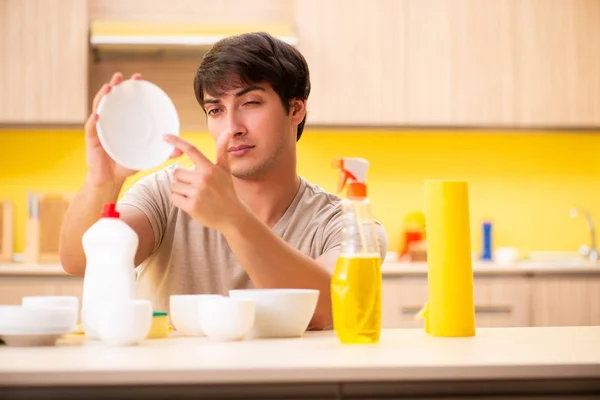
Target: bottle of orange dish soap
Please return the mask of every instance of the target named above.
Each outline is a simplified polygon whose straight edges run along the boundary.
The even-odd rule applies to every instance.
[[[381,263],[378,238],[369,200],[367,196],[366,175],[369,164],[367,160],[360,158],[342,158],[335,161],[335,166],[341,170],[338,192],[347,185],[347,195],[342,201],[342,207],[344,224],[341,250],[331,282],[331,294],[334,330],[342,344],[367,344],[379,342],[381,326]]]

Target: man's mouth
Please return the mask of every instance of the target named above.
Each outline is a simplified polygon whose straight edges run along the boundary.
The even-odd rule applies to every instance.
[[[239,146],[234,146],[229,148],[228,151],[231,155],[236,156],[241,156],[245,154],[255,147],[254,146],[246,145],[241,145]]]

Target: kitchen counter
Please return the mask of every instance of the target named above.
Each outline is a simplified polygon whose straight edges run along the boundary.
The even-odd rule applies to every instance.
[[[0,276],[72,276],[65,272],[60,264],[54,264],[50,263],[46,264],[13,263],[12,263],[0,263]]]
[[[473,263],[473,270],[475,275],[503,275],[510,274],[523,275],[546,274],[582,274],[591,273],[596,274],[600,273],[600,263],[590,263],[585,261],[577,262],[571,262],[522,261],[509,265],[502,265],[498,264],[477,262]],[[71,276],[62,269],[61,264],[36,264],[14,263],[0,263],[0,276]],[[382,273],[384,277],[403,276],[409,276],[414,275],[419,276],[427,274],[427,262],[403,262],[392,260],[386,260],[382,266]]]
[[[340,344],[332,331],[308,332],[303,338],[260,340],[236,342],[212,342],[206,338],[177,336],[175,332],[169,338],[148,340],[135,347],[109,347],[100,342],[87,340],[75,335],[62,338],[56,347],[34,348],[20,348],[0,346],[0,394],[48,396],[59,393],[61,397],[100,398],[118,393],[122,399],[161,394],[172,399],[179,396],[208,395],[212,398],[250,398],[266,398],[268,394],[290,399],[291,393],[309,398],[344,398],[356,396],[373,399],[387,395],[451,395],[504,393],[516,395],[526,393],[538,394],[600,391],[600,327],[565,327],[559,328],[479,328],[474,338],[436,338],[425,334],[421,329],[385,330],[378,345],[350,346]]]
[[[496,264],[491,262],[473,262],[473,273],[476,275],[537,275],[560,274],[600,274],[600,263],[592,263],[584,261],[578,262],[519,261],[509,265]],[[427,262],[413,262],[385,261],[382,266],[382,273],[384,277],[403,276],[423,276],[427,274]]]

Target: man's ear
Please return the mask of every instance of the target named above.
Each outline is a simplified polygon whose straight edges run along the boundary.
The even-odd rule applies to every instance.
[[[305,117],[306,113],[306,99],[292,99],[290,103],[290,114],[292,118],[295,125],[299,125]]]

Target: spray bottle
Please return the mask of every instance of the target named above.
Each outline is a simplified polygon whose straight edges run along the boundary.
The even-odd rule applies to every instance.
[[[375,222],[372,216],[370,202],[367,196],[366,174],[369,164],[367,160],[360,158],[342,158],[335,161],[334,166],[341,170],[338,192],[347,185],[347,193],[341,204],[343,217],[342,245],[331,283],[332,306],[334,329],[339,340],[346,344],[365,344],[378,342],[381,328],[381,260]]]

